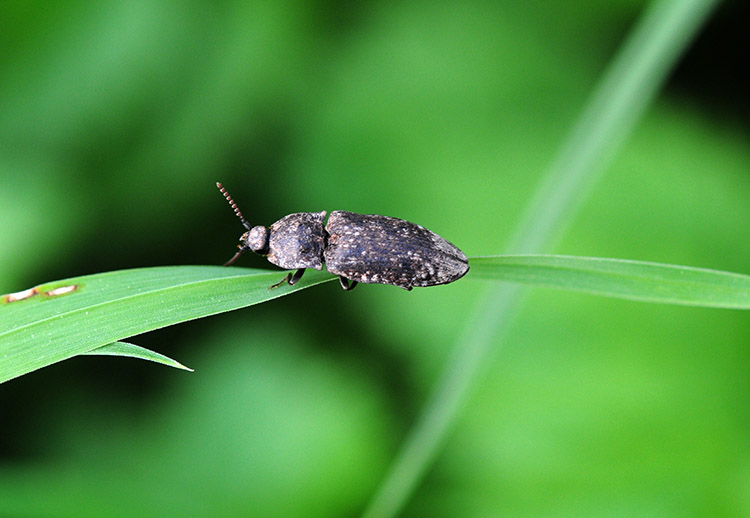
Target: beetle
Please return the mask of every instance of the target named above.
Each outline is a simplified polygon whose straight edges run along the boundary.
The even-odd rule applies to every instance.
[[[463,277],[469,270],[468,258],[460,249],[439,235],[415,223],[387,216],[362,214],[345,211],[332,211],[326,224],[326,211],[293,213],[282,218],[268,227],[250,225],[243,216],[236,203],[223,186],[218,181],[217,186],[247,230],[240,238],[239,250],[224,266],[230,266],[244,253],[250,250],[267,258],[269,262],[284,269],[295,270],[271,288],[287,283],[292,286],[299,281],[307,268],[322,270],[324,262],[329,272],[338,276],[343,290],[350,291],[359,283],[375,283],[398,286],[408,291],[415,287],[425,287],[451,283]]]

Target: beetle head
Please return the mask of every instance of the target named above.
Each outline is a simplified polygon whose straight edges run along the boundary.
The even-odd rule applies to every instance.
[[[256,253],[262,255],[267,255],[268,253],[270,231],[267,227],[261,226],[256,226],[246,232],[240,238],[241,243],[240,248],[245,248],[251,250]]]

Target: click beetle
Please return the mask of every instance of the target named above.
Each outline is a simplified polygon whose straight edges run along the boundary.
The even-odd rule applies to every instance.
[[[460,249],[439,235],[419,225],[400,219],[386,216],[361,214],[345,211],[333,211],[325,224],[326,211],[296,213],[285,216],[268,227],[262,226],[251,226],[243,216],[234,200],[218,181],[217,186],[247,230],[240,238],[239,250],[224,266],[229,266],[248,250],[267,257],[268,261],[284,269],[295,270],[270,288],[278,287],[285,282],[292,285],[299,281],[307,267],[321,270],[325,262],[328,271],[338,276],[343,289],[349,291],[359,283],[375,283],[398,286],[407,290],[417,287],[425,287],[451,283],[463,277],[469,270],[468,258]]]

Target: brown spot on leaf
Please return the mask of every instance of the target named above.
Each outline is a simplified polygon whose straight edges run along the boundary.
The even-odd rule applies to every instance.
[[[70,293],[78,289],[79,285],[68,285],[60,287],[44,292],[44,296],[58,296]]]
[[[4,297],[4,302],[9,303],[27,299],[31,297],[40,293],[38,288],[33,288],[25,290],[18,292],[9,294]]]

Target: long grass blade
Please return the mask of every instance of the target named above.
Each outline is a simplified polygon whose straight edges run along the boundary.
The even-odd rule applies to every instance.
[[[717,4],[717,0],[656,0],[648,7],[605,72],[552,166],[544,178],[508,246],[508,253],[538,253],[552,249],[571,221],[576,210],[596,183],[607,163],[651,102],[678,58]],[[367,518],[389,518],[398,514],[433,461],[477,380],[481,366],[488,365],[491,354],[499,351],[505,331],[520,306],[523,290],[515,285],[488,291],[480,300],[472,316],[467,319],[468,327],[455,346],[444,370],[381,484],[364,512]]]
[[[117,271],[63,280],[0,297],[0,383],[73,356],[82,354],[131,336],[178,323],[264,302],[336,278],[324,272],[310,271],[294,286],[282,285],[274,289],[268,289],[282,278],[284,272],[210,266],[175,266]]]
[[[471,259],[471,276],[474,278],[552,287],[580,291],[600,295],[648,302],[737,309],[750,309],[750,276],[741,274],[698,268],[629,260],[553,255],[509,255],[475,258]]]
[[[173,359],[161,354],[131,343],[121,341],[112,343],[84,353],[84,355],[95,355],[108,356],[127,357],[146,360],[173,367],[179,369],[193,372],[194,370],[180,363]]]

